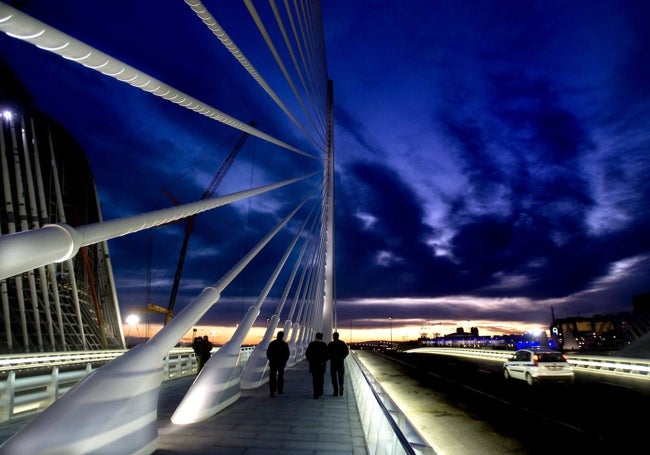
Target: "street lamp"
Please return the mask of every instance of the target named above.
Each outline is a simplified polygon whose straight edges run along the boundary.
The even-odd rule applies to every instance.
[[[127,316],[126,320],[127,324],[131,327],[135,326],[139,323],[140,319],[138,315],[136,314],[131,314]]]
[[[390,332],[390,347],[392,350],[393,346],[393,342],[392,329],[392,316],[389,316]]]
[[[139,323],[140,319],[138,315],[136,314],[131,314],[127,316],[126,321],[126,322],[129,326],[129,330],[127,333],[127,345],[128,343],[128,338],[131,333],[132,328],[135,326],[139,336],[139,331],[137,328],[137,324]]]

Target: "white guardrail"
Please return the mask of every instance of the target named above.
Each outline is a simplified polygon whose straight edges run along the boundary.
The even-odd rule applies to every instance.
[[[100,366],[123,354],[124,350],[113,350],[111,351],[95,351],[5,355],[0,358],[0,424],[9,421],[33,415],[41,412],[94,370],[93,365]],[[197,361],[192,348],[174,348],[163,360],[163,381],[174,379],[197,373]],[[241,347],[241,360],[244,364],[255,347]],[[48,373],[38,373],[42,371],[48,371]],[[220,348],[215,348],[214,353]],[[64,367],[66,371],[60,370]]]
[[[358,359],[353,351],[346,359],[346,364],[351,380],[354,391],[366,442],[366,446],[369,454],[396,455],[435,455],[435,451],[424,439],[406,416],[384,390],[380,384]]]
[[[616,357],[592,355],[579,355],[569,354],[567,359],[573,366],[575,370],[582,372],[592,373],[638,379],[650,380],[650,359]],[[501,351],[485,349],[448,348],[424,347],[409,350],[404,352],[411,353],[426,353],[442,355],[448,355],[460,357],[480,358],[482,359],[502,362],[512,356],[514,351]]]

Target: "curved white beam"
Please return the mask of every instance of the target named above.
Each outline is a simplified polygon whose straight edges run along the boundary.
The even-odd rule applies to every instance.
[[[268,361],[266,355],[269,344],[277,327],[280,317],[276,314],[270,318],[264,335],[261,341],[255,347],[244,367],[241,374],[241,383],[240,385],[242,389],[253,389],[262,385],[268,381],[268,372],[269,374]]]
[[[300,181],[315,174],[310,175],[228,195],[198,201],[147,213],[73,228],[64,224],[50,224],[37,229],[0,236],[0,280],[55,262],[62,262],[74,256],[81,247],[162,225],[219,207],[233,202]]]

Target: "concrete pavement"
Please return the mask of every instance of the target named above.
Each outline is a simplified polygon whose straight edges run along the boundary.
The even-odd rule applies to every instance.
[[[353,390],[347,386],[343,397],[331,397],[332,390],[328,371],[325,378],[325,394],[318,399],[313,399],[311,379],[306,360],[285,371],[285,389],[283,395],[269,396],[268,383],[251,390],[242,390],[241,397],[233,404],[216,415],[203,421],[186,425],[175,425],[169,420],[194,378],[182,378],[164,383],[161,390],[158,414],[159,434],[157,455],[185,454],[270,455],[274,454],[297,455],[368,455]],[[345,376],[349,383],[348,371]]]

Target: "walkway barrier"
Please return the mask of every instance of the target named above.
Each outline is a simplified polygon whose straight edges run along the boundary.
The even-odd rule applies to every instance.
[[[367,448],[369,454],[396,455],[406,454],[411,455],[434,455],[435,451],[424,439],[406,416],[386,393],[379,383],[358,359],[353,352],[346,359],[346,366],[349,372],[353,386]]]
[[[3,356],[0,360],[0,374],[5,375],[0,382],[0,423],[34,415],[45,409],[93,371],[127,351],[113,350],[111,351],[98,351],[47,353]],[[197,361],[192,348],[174,348],[163,360],[163,381],[196,374],[197,370]],[[247,361],[254,347],[241,347],[241,359],[242,365]],[[215,348],[214,353],[220,348]],[[60,370],[65,366],[65,371]]]
[[[5,422],[16,418],[20,418],[40,412],[46,408],[91,372],[93,368],[89,362],[84,370],[60,372],[59,367],[55,366],[50,374],[16,378],[16,371],[9,372],[7,379],[0,383],[0,422]]]

